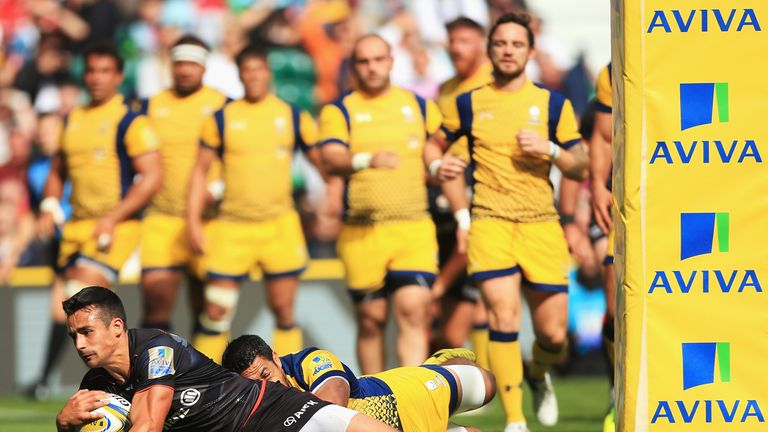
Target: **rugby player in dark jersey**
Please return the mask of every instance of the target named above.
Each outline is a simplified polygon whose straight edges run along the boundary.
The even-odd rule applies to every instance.
[[[214,432],[255,431],[318,432],[395,431],[385,424],[342,407],[331,405],[309,394],[264,380],[252,381],[222,368],[196,350],[180,337],[154,329],[126,329],[126,315],[119,297],[110,290],[99,287],[90,287],[82,290],[63,303],[70,335],[81,358],[90,369],[82,381],[79,391],[71,397],[57,416],[56,422],[58,431],[78,430],[81,426],[103,416],[90,412],[105,405],[106,393],[114,393],[132,402],[130,417],[132,432],[157,431],[197,431]]]

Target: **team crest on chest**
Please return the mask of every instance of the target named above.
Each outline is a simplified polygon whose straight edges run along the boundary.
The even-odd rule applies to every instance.
[[[279,134],[285,131],[286,127],[286,119],[283,117],[276,117],[274,121],[275,128]]]
[[[411,122],[415,121],[414,113],[412,108],[406,105],[401,107],[401,113],[403,114],[405,123],[406,122]]]
[[[529,124],[533,124],[536,125],[540,124],[540,117],[541,111],[539,107],[535,105],[534,105],[529,108],[528,112],[529,116]]]

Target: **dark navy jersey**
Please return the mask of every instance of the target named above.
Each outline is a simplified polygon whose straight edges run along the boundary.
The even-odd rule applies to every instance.
[[[200,431],[213,432],[298,430],[318,409],[328,404],[311,396],[276,385],[265,385],[263,381],[251,381],[221,367],[189,345],[186,340],[176,335],[153,329],[130,329],[127,334],[129,339],[130,375],[125,383],[119,383],[102,368],[90,370],[81,382],[80,389],[101,390],[119,395],[131,401],[134,395],[153,386],[165,386],[174,389],[173,401],[165,422],[164,430],[177,431]],[[316,402],[305,409],[305,413],[287,428],[272,427],[272,421],[281,423],[292,414],[301,410],[309,401]]]

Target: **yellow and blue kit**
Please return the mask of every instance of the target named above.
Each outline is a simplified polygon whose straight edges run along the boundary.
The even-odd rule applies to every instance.
[[[612,111],[612,71],[610,62],[605,68],[601,69],[597,79],[596,90],[596,107],[598,111],[610,114]],[[608,246],[606,256],[604,259],[604,265],[609,265],[614,263],[614,240],[615,238],[613,226],[608,233]],[[610,191],[612,188],[612,182],[609,176],[607,187]]]
[[[63,229],[58,266],[62,268],[72,265],[78,260],[84,260],[95,264],[115,275],[119,269],[138,246],[140,229],[138,220],[131,219],[118,223],[115,229],[110,248],[106,251],[99,250],[97,240],[93,238],[93,232],[99,219],[113,210],[127,193],[133,183],[135,174],[132,159],[158,149],[158,140],[145,117],[130,110],[121,95],[116,95],[109,101],[97,107],[85,106],[74,109],[68,116],[62,135],[60,150],[66,175],[72,186],[71,202],[72,210],[72,220],[66,223]]]
[[[333,353],[313,347],[292,354],[280,357],[282,367],[291,386],[306,391],[314,391],[327,380],[333,377],[338,377],[348,381],[350,388],[350,396],[348,407],[376,419],[405,432],[444,432],[450,416],[458,406],[458,391],[455,377],[444,367],[428,365],[413,367],[402,367],[372,375],[357,377]]]
[[[347,92],[339,99],[323,108],[320,115],[320,145],[344,145],[352,154],[388,151],[399,154],[399,165],[393,169],[364,169],[350,175],[346,182],[344,197],[344,223],[337,244],[338,253],[345,267],[347,283],[353,298],[358,301],[373,295],[384,295],[385,282],[394,288],[412,284],[430,286],[437,269],[437,248],[434,224],[429,217],[424,165],[422,156],[426,137],[438,130],[442,118],[436,105],[404,89],[392,87],[383,94],[372,98],[356,91]]]
[[[268,95],[265,99],[254,103],[243,100],[231,102],[216,112],[203,123],[201,141],[203,147],[216,151],[222,163],[222,177],[225,184],[225,190],[218,215],[209,223],[207,230],[206,264],[209,278],[243,280],[254,266],[260,266],[266,278],[299,275],[306,267],[308,256],[299,217],[295,210],[292,196],[291,167],[294,150],[308,151],[317,139],[317,128],[310,115],[272,95]]]
[[[142,271],[150,271],[159,269],[172,270],[185,270],[190,266],[195,273],[200,273],[200,261],[189,247],[186,224],[186,207],[187,189],[199,148],[201,127],[203,122],[227,102],[227,97],[212,88],[205,86],[192,94],[180,97],[170,88],[140,102],[139,112],[147,116],[153,129],[159,138],[163,170],[166,180],[161,189],[153,197],[142,223],[142,234],[141,253]]]
[[[567,290],[569,258],[568,250],[555,206],[549,175],[552,162],[547,156],[525,154],[519,148],[516,137],[521,129],[533,130],[566,150],[581,142],[576,120],[571,103],[559,94],[527,80],[522,88],[514,92],[500,91],[492,83],[461,95],[456,100],[458,116],[445,118],[443,131],[449,140],[454,141],[463,136],[468,140],[456,142],[449,151],[468,161],[472,175],[473,196],[471,209],[473,220],[468,241],[468,269],[471,279],[477,281],[521,272],[525,281],[535,289],[554,292]]]
[[[443,116],[447,118],[457,117],[456,106],[455,99],[460,95],[467,92],[492,82],[493,78],[492,74],[493,68],[491,63],[487,61],[470,76],[463,79],[457,76],[455,76],[441,84],[436,102]]]
[[[599,72],[596,85],[596,106],[598,111],[608,113],[612,113],[612,74],[611,63],[610,63]]]

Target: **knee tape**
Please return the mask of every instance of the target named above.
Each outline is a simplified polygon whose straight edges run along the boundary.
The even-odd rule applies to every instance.
[[[73,279],[69,279],[65,281],[64,290],[65,297],[68,299],[76,294],[81,290],[86,287],[91,286],[91,285],[78,280]]]
[[[225,332],[230,330],[235,313],[235,309],[239,299],[239,289],[214,285],[206,285],[204,297],[206,301],[221,307],[227,310],[222,317],[216,320],[212,319],[205,313],[201,314],[199,318],[199,322],[204,328],[218,332]]]
[[[469,365],[449,365],[444,367],[454,373],[461,385],[462,393],[462,397],[459,406],[454,414],[465,412],[479,408],[484,405],[486,392],[485,382],[483,373],[478,367]]]

